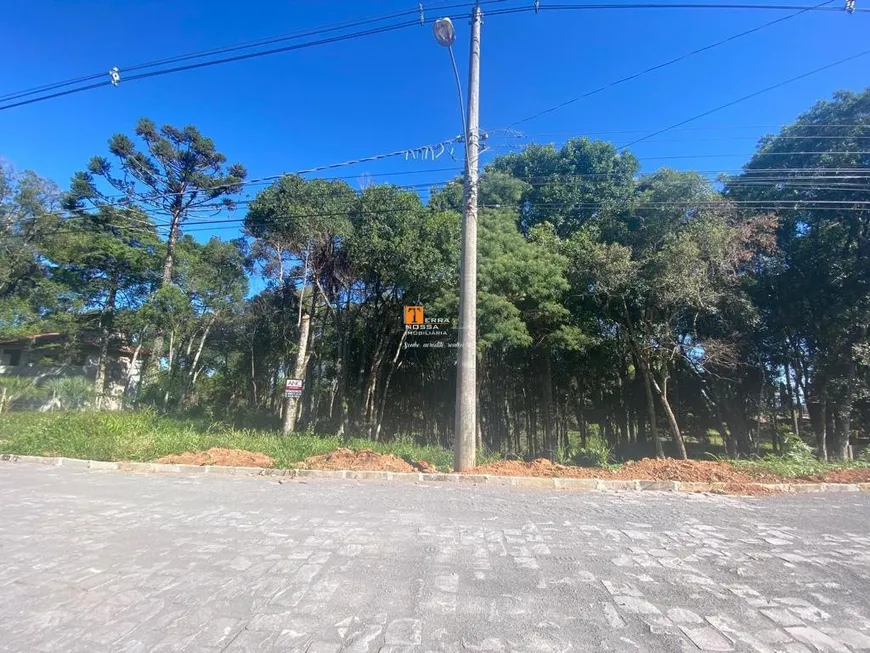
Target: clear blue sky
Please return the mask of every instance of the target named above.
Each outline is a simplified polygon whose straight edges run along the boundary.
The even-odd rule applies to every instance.
[[[330,45],[128,83],[0,112],[0,155],[20,169],[32,169],[66,187],[70,176],[94,154],[106,154],[106,140],[115,132],[129,133],[140,116],[179,126],[195,124],[230,158],[246,165],[252,178],[441,141],[461,132],[454,82],[447,53],[434,43],[429,25]],[[366,3],[337,0],[234,2],[219,0],[58,1],[30,0],[5,6],[0,39],[8,56],[0,72],[0,94],[98,72],[142,62],[343,21],[415,8],[416,2],[401,0]],[[485,17],[482,38],[481,125],[490,131],[613,80],[781,16],[789,12],[718,10],[612,10],[604,11],[557,11]],[[587,99],[518,127],[539,142],[562,141],[569,135],[591,135],[621,143],[867,48],[870,14],[808,12],[800,16]],[[737,168],[747,160],[767,125],[781,125],[837,89],[861,89],[870,84],[870,57],[865,57],[738,105],[634,148],[648,171],[662,165],[711,171]],[[400,159],[340,169],[326,175],[361,175],[459,166],[444,155],[436,164]],[[469,24],[463,10],[452,10],[457,29],[457,56],[465,84]],[[402,184],[444,180],[449,173],[430,173],[377,178]],[[454,2],[424,2],[427,18],[440,14],[437,7]],[[492,8],[531,5],[533,0],[506,0]],[[238,235],[227,229],[216,232],[226,238]]]

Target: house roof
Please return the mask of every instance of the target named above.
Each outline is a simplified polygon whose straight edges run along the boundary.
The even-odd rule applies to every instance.
[[[69,339],[69,334],[58,332],[48,332],[46,333],[36,334],[10,339],[0,340],[0,346],[5,345],[24,345],[49,344],[55,342],[59,342]],[[109,346],[110,350],[114,352],[132,355],[135,353],[135,347],[119,341],[119,337],[111,337]],[[86,332],[78,336],[78,340],[84,344],[94,346],[98,346],[98,337],[94,334]],[[150,355],[150,349],[140,348],[139,357],[146,357]]]

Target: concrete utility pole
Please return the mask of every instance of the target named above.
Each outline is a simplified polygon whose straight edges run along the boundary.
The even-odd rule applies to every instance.
[[[480,42],[482,15],[480,7],[476,3],[472,14],[468,93],[468,111],[466,141],[465,210],[462,225],[459,320],[459,352],[458,356],[454,467],[456,472],[467,471],[473,468],[476,462],[477,403],[476,364],[477,234],[479,141],[479,92]]]
[[[462,105],[461,83],[452,48],[455,38],[454,26],[449,18],[438,19],[434,25],[434,35],[439,44],[448,48],[459,94],[466,152],[464,214],[462,226],[460,277],[459,329],[454,459],[455,471],[467,471],[475,467],[477,425],[476,412],[477,396],[476,371],[477,225],[479,146],[479,81],[481,10],[477,1],[472,14],[472,21],[468,91],[469,97],[467,120]]]

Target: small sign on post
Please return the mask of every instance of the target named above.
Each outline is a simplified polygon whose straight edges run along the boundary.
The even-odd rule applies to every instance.
[[[298,398],[302,396],[303,384],[303,380],[299,379],[286,379],[284,393],[285,398]]]

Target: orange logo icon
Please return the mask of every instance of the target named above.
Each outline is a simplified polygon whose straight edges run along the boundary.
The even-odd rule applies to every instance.
[[[404,325],[422,325],[424,322],[424,310],[423,306],[404,306]]]

